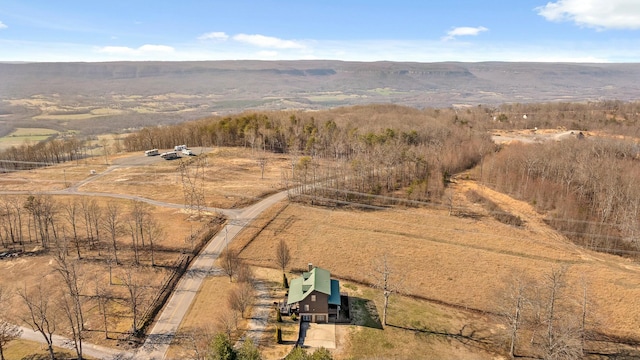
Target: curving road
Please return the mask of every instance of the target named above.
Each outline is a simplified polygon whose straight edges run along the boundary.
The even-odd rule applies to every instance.
[[[185,274],[178,283],[173,293],[146,339],[145,343],[136,353],[136,358],[147,359],[163,359],[176,333],[179,326],[191,305],[204,279],[214,268],[214,262],[226,244],[225,238],[230,241],[248,224],[261,213],[278,202],[286,198],[286,192],[280,192],[244,209],[236,216],[211,240],[207,246],[193,262]]]
[[[229,242],[245,227],[264,211],[287,197],[287,192],[283,191],[268,197],[253,205],[243,209],[204,208],[208,211],[223,213],[229,220],[226,225],[209,243],[193,261],[175,288],[173,293],[157,318],[143,345],[133,353],[99,346],[83,342],[83,350],[85,354],[102,359],[164,359],[167,351],[176,334],[179,326],[195,298],[206,276],[212,273],[214,269],[214,263],[224,246]],[[46,194],[59,195],[71,194],[76,195],[110,197],[143,201],[152,205],[173,208],[186,208],[186,205],[158,201],[138,196],[122,194],[79,191],[79,187],[101,177],[117,168],[130,165],[123,163],[121,158],[119,163],[111,166],[105,171],[77,183],[63,190],[41,192]],[[23,332],[21,337],[32,341],[45,342],[41,335],[28,328],[22,328]],[[54,344],[66,348],[69,340],[55,335]],[[28,194],[33,192],[19,191],[0,191],[0,194]],[[146,162],[153,161],[146,158]]]

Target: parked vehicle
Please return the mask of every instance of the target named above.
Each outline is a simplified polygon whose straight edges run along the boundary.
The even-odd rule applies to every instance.
[[[159,155],[159,150],[157,149],[154,149],[150,150],[146,150],[145,152],[145,156],[154,156]]]
[[[178,145],[174,147],[174,151],[181,151],[187,149],[188,149],[186,145]]]
[[[165,152],[160,155],[163,159],[168,160],[175,159],[179,157],[177,152],[173,151],[169,151],[171,152]]]
[[[187,149],[182,149],[182,151],[181,151],[183,155],[191,156],[195,156],[195,154],[191,151],[193,150]]]

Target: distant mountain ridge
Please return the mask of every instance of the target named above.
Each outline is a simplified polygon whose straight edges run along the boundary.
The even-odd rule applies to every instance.
[[[497,62],[467,63],[447,62],[438,63],[352,62],[310,60],[306,61],[245,61],[54,63],[0,64],[0,97],[22,97],[45,93],[84,94],[111,92],[144,95],[171,92],[194,94],[214,94],[224,96],[226,101],[238,98],[261,98],[265,96],[294,97],[316,93],[341,91],[348,94],[365,95],[378,102],[387,98],[393,102],[413,106],[448,106],[459,103],[480,104],[495,104],[507,102],[576,101],[607,99],[628,100],[637,99],[640,95],[640,64],[519,63]],[[374,94],[375,89],[386,89],[394,94]],[[365,99],[353,99],[344,103],[364,103]]]
[[[424,63],[402,62],[358,62],[306,60],[302,61],[226,61],[148,62],[60,63],[0,63],[0,101],[0,108],[9,120],[20,121],[37,116],[58,121],[61,114],[77,106],[82,106],[95,113],[94,104],[110,105],[117,104],[118,115],[99,115],[103,118],[111,116],[122,125],[135,115],[136,124],[175,122],[210,115],[252,110],[306,109],[313,110],[342,106],[375,103],[391,103],[419,108],[485,105],[496,105],[505,103],[572,102],[607,100],[627,101],[640,99],[640,63],[526,63],[492,62],[469,63],[455,62]],[[34,96],[58,103],[57,119],[43,112],[42,108],[8,104],[8,99],[27,99]],[[131,101],[123,102],[124,97],[134,97],[143,103],[157,105],[152,118],[148,109],[137,113]]]

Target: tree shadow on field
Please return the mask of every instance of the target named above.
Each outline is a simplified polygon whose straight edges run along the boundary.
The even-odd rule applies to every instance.
[[[349,297],[350,308],[351,324],[378,329],[383,329],[378,311],[375,304],[372,300],[356,297]]]
[[[420,321],[412,322],[411,326],[402,325],[388,324],[386,326],[408,331],[413,332],[416,337],[421,337],[425,338],[430,337],[436,337],[444,339],[451,339],[456,340],[465,345],[476,346],[486,345],[492,342],[493,336],[489,329],[477,329],[469,325],[463,325],[461,329],[457,331],[439,330],[430,329]]]

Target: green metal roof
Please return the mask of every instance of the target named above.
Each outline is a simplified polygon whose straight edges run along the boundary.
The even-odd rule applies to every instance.
[[[308,272],[304,272],[302,277],[295,278],[290,283],[287,304],[291,304],[299,302],[307,297],[311,292],[316,291],[329,295],[330,299],[332,296],[333,286],[329,271],[321,268],[316,267]],[[338,300],[339,298],[339,286],[337,292]],[[331,304],[331,298],[329,302]]]

